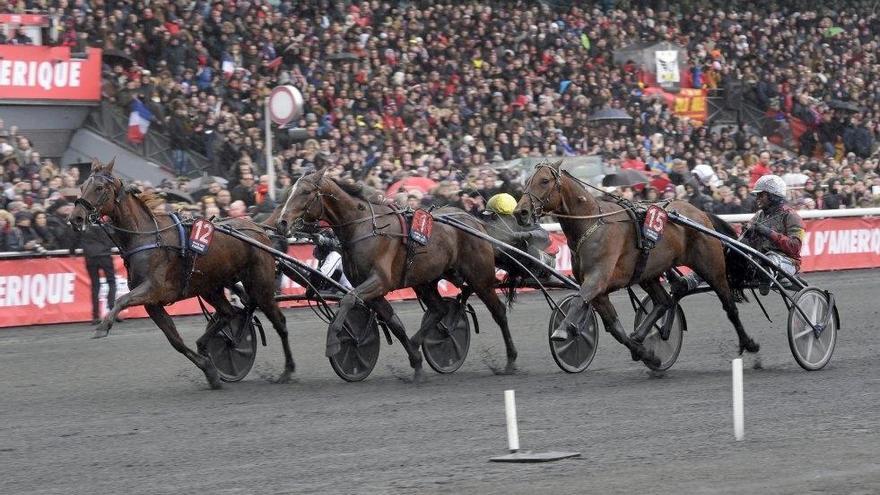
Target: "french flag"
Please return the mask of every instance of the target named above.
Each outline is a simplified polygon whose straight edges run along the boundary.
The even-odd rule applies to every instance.
[[[150,111],[140,100],[134,99],[132,103],[132,110],[129,119],[129,123],[127,135],[127,139],[134,144],[141,144],[143,142],[151,121],[154,119],[154,116]]]

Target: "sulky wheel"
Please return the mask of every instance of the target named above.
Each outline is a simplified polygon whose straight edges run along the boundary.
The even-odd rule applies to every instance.
[[[806,287],[793,296],[794,305],[789,309],[788,326],[787,332],[790,349],[795,359],[802,368],[809,371],[813,371],[821,369],[828,363],[836,346],[839,323],[839,318],[830,293],[814,287]],[[805,320],[804,315],[808,318],[811,325]],[[799,306],[803,313],[797,310]]]
[[[656,367],[646,364],[647,368],[657,371],[664,371],[670,368],[677,360],[683,343],[683,331],[687,328],[683,310],[677,302],[674,313],[661,316],[646,336],[643,342],[644,347],[653,351],[654,355],[660,360],[660,365]],[[637,329],[647,313],[653,309],[653,303],[649,295],[640,301],[641,306],[636,310],[634,325]],[[674,317],[667,338],[663,339],[660,332],[662,325],[667,317]]]
[[[359,303],[349,312],[345,321],[344,329],[338,336],[341,347],[340,351],[329,358],[330,364],[338,376],[344,380],[351,382],[362,381],[371,373],[378,359],[380,344],[379,329],[375,313]]]
[[[595,356],[598,342],[598,320],[595,312],[591,306],[580,311],[569,326],[568,338],[563,341],[549,340],[551,354],[556,363],[564,371],[570,373],[578,373],[584,371],[590,364]],[[551,315],[548,332],[552,336],[557,326],[561,324],[572,307],[572,302],[580,304],[581,300],[577,294],[571,294],[563,299],[553,311]]]
[[[431,328],[426,330],[422,347],[423,354],[430,367],[440,374],[451,373],[459,369],[464,362],[469,350],[470,338],[470,323],[468,319],[468,312],[465,305],[459,303],[456,298],[445,297],[443,301],[446,314],[443,319]],[[426,312],[422,319],[422,325],[429,316]]]
[[[207,342],[206,347],[207,354],[211,357],[221,379],[226,382],[236,382],[242,380],[251,370],[256,358],[257,343],[255,326],[259,325],[259,321],[256,316],[251,315],[250,319],[246,313],[242,312],[231,321],[221,322],[222,328],[215,332]]]

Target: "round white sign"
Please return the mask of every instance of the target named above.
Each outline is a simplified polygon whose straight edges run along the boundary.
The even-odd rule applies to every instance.
[[[273,89],[269,99],[269,112],[271,120],[278,125],[284,125],[294,120],[298,119],[303,115],[304,105],[304,101],[301,92],[295,87],[291,85],[282,85]]]

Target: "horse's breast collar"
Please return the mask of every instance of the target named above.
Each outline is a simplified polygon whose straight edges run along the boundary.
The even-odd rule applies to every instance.
[[[160,248],[170,248],[179,249],[181,256],[185,255],[188,248],[188,243],[189,239],[185,231],[184,224],[176,213],[171,213],[170,216],[177,227],[179,246],[168,246],[164,245],[159,241],[139,246],[129,250],[122,254],[123,259],[127,261],[129,257],[140,252]]]

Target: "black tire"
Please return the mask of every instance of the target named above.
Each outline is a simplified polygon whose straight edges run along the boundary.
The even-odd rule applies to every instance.
[[[256,315],[246,320],[246,314],[242,313],[236,318],[245,324],[232,325],[228,322],[223,323],[223,327],[215,333],[206,343],[206,351],[212,360],[218,372],[220,379],[225,382],[237,382],[243,379],[252,368],[256,358],[257,342],[255,326],[257,319]]]
[[[426,331],[422,345],[422,352],[426,361],[432,369],[441,374],[453,373],[461,367],[465,360],[469,350],[471,330],[467,309],[454,298],[447,297],[442,300],[447,313],[443,320],[433,327]],[[429,314],[425,313],[422,319],[422,324],[428,318]]]
[[[836,347],[837,337],[840,322],[836,309],[831,303],[828,293],[814,287],[806,287],[793,296],[794,303],[800,307],[813,324],[826,324],[817,338],[811,326],[807,324],[800,312],[793,305],[790,309],[787,324],[787,332],[790,349],[797,363],[805,370],[814,371],[824,368],[830,360]]]
[[[557,309],[553,309],[548,327],[548,338],[552,357],[560,369],[568,373],[580,373],[588,368],[596,354],[598,342],[598,319],[594,310],[591,305],[583,314],[580,321],[575,323],[578,328],[577,334],[571,335],[564,341],[555,341],[549,338],[564,318],[563,314]],[[579,295],[571,294],[563,299],[558,305],[566,314],[572,301],[580,302]]]
[[[664,317],[659,320],[645,338],[642,344],[647,348],[652,350],[654,354],[662,363],[658,366],[653,366],[645,363],[645,366],[654,371],[664,371],[672,367],[676,361],[680,353],[683,342],[683,332],[687,329],[684,313],[680,305],[676,303],[673,322],[667,339],[662,339],[659,330]],[[645,296],[635,314],[634,327],[637,328],[646,314],[642,309],[642,307],[649,313],[654,306],[650,296]]]
[[[339,377],[348,382],[357,382],[366,379],[374,368],[379,356],[380,342],[379,328],[375,313],[359,303],[348,313],[343,330],[338,336],[341,347],[340,351],[328,358],[332,368]]]

